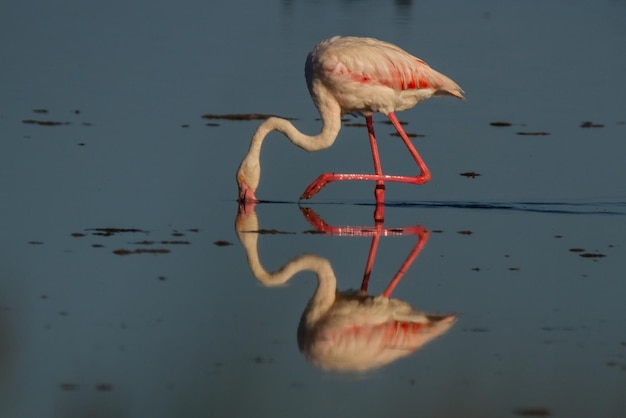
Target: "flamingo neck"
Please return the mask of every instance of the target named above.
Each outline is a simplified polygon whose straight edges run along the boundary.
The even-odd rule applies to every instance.
[[[257,129],[252,138],[248,153],[242,161],[237,174],[237,182],[245,181],[254,191],[258,186],[260,179],[260,156],[262,144],[269,133],[273,131],[277,131],[283,134],[295,145],[309,152],[317,151],[329,147],[335,140],[341,127],[341,108],[333,98],[316,102],[322,121],[322,128],[319,134],[312,136],[302,133],[288,120],[276,117],[271,117],[264,121]]]
[[[313,152],[326,148],[332,144],[336,138],[341,128],[341,110],[338,103],[333,100],[316,101],[316,103],[322,122],[322,128],[320,133],[313,136],[307,135],[301,132],[289,121],[283,118],[273,117],[269,118],[259,126],[252,139],[251,148],[260,153],[261,144],[269,132],[276,130],[284,135],[295,145],[307,151]]]
[[[322,257],[311,254],[303,254],[292,259],[274,272],[268,272],[261,263],[258,251],[258,221],[256,213],[240,215],[237,220],[236,228],[239,240],[244,248],[250,269],[255,278],[266,287],[274,287],[283,285],[289,281],[293,276],[302,271],[311,271],[316,274],[318,280],[317,287],[305,310],[303,317],[311,325],[317,322],[330,308],[334,304],[336,297],[336,277],[329,261]]]

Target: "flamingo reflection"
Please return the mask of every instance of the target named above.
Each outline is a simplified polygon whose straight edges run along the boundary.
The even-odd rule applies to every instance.
[[[270,287],[283,285],[300,271],[313,271],[318,279],[317,288],[302,314],[298,329],[298,346],[310,363],[327,370],[342,371],[365,371],[380,367],[412,353],[428,342],[447,332],[456,321],[456,314],[430,314],[417,310],[405,302],[391,297],[391,293],[425,245],[428,239],[428,231],[420,226],[404,228],[384,228],[382,223],[378,222],[372,227],[331,227],[310,209],[302,209],[308,222],[320,232],[331,235],[350,236],[373,236],[372,243],[360,291],[340,291],[336,289],[337,279],[328,259],[312,254],[302,254],[290,260],[279,269],[273,272],[266,271],[259,258],[258,248],[259,224],[255,211],[240,211],[236,223],[236,230],[240,242],[245,250],[251,271],[257,280],[265,286]],[[380,236],[414,234],[419,239],[398,272],[383,292],[377,296],[368,295],[368,283]]]

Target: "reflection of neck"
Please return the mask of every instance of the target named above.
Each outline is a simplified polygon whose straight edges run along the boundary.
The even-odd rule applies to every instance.
[[[248,263],[252,273],[259,282],[268,287],[280,286],[284,284],[299,272],[307,270],[316,273],[318,280],[317,287],[313,296],[310,300],[304,313],[303,318],[309,326],[314,324],[328,311],[335,301],[336,293],[336,277],[329,261],[317,255],[305,254],[295,257],[274,272],[269,272],[263,267],[259,258],[257,242],[258,242],[258,220],[255,213],[238,216],[236,227],[238,237],[246,252]]]

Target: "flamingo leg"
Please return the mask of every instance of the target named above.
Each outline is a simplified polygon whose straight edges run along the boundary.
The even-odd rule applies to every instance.
[[[431,177],[430,171],[421,157],[415,147],[402,127],[395,114],[396,113],[391,112],[387,116],[401,137],[417,165],[420,170],[420,174],[414,177],[406,177],[409,181],[405,182],[421,185],[429,181]]]
[[[377,233],[373,235],[371,244],[368,256],[368,258],[363,277],[363,279],[360,290],[363,292],[367,293],[369,281],[374,263],[380,238],[380,234]]]
[[[299,199],[308,199],[312,197],[316,194],[329,183],[336,181],[352,181],[356,180],[377,181],[377,187],[380,181],[383,185],[381,194],[384,200],[384,181],[406,183],[419,185],[427,183],[430,179],[431,175],[429,170],[393,112],[390,112],[387,116],[407,147],[409,152],[418,166],[420,173],[415,176],[383,175],[375,140],[373,133],[373,124],[371,120],[365,119],[368,124],[368,130],[370,133],[370,142],[372,149],[375,167],[375,170],[380,169],[380,173],[370,174],[353,174],[323,173],[307,187]]]
[[[386,288],[381,295],[386,298],[390,297],[393,291],[401,279],[408,270],[411,265],[422,250],[428,241],[429,235],[428,231],[424,228],[420,227],[420,230],[416,232],[418,236],[418,241],[411,251],[402,265],[394,277]]]
[[[366,117],[366,121],[374,165],[375,174],[381,176],[383,175],[382,170],[377,143],[375,136],[372,116],[370,115]],[[377,180],[375,190],[376,208],[374,214],[374,218],[376,222],[384,222],[384,203],[385,187],[384,180]]]

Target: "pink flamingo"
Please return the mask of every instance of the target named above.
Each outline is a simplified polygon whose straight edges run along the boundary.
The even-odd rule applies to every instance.
[[[269,272],[263,267],[259,255],[258,246],[259,226],[255,211],[239,212],[236,223],[236,229],[239,240],[245,250],[249,266],[256,279],[266,287],[282,286],[300,271],[313,271],[318,279],[317,287],[301,316],[298,332],[298,345],[308,361],[326,370],[360,372],[381,367],[416,351],[429,342],[446,333],[456,321],[457,314],[432,314],[423,312],[412,307],[406,302],[391,297],[391,293],[425,245],[428,239],[428,231],[420,226],[404,228],[384,228],[380,222],[375,227],[333,227],[327,224],[310,209],[302,210],[308,222],[319,231],[330,235],[347,236],[372,236],[373,239],[360,291],[337,291],[337,279],[328,259],[312,254],[302,254],[292,259],[274,272]],[[368,285],[379,236],[413,234],[418,237],[418,241],[397,273],[385,290],[377,296],[368,295]]]
[[[324,173],[309,185],[300,199],[309,199],[330,182],[350,180],[372,180],[377,182],[375,194],[377,206],[384,203],[384,181],[408,183],[420,185],[430,181],[430,172],[396,117],[395,112],[405,110],[433,96],[448,95],[463,99],[463,90],[451,79],[433,69],[423,61],[392,44],[371,38],[336,36],[318,43],[307,57],[305,74],[309,91],[322,119],[322,131],[314,136],[304,135],[288,120],[275,117],[269,118],[260,125],[254,134],[247,154],[242,161],[237,173],[237,181],[239,189],[239,201],[243,203],[258,203],[255,193],[260,181],[260,154],[262,142],[270,132],[276,130],[282,133],[294,144],[308,151],[316,151],[331,147],[340,131],[342,114],[359,113],[365,116],[374,163],[374,174],[348,174]],[[383,175],[371,115],[379,111],[387,116],[401,137],[420,170],[417,176]]]

